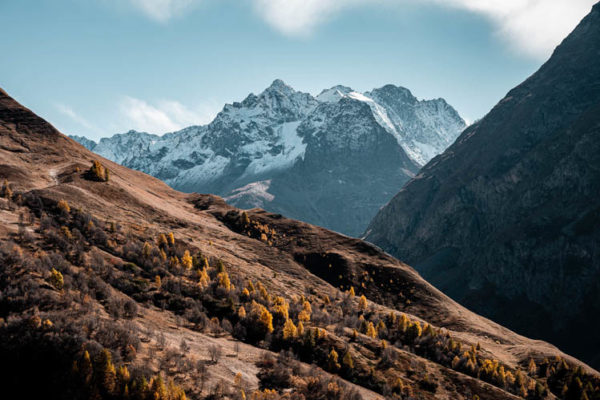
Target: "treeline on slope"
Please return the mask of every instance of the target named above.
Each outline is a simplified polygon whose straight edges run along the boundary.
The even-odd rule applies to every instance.
[[[172,311],[190,324],[193,329],[219,334],[225,331],[240,340],[269,350],[286,352],[286,359],[296,358],[393,399],[411,398],[416,394],[433,398],[437,389],[436,378],[428,375],[426,368],[407,355],[414,354],[487,382],[524,398],[543,399],[551,392],[562,399],[599,399],[599,380],[561,359],[530,361],[529,365],[516,370],[486,357],[479,345],[461,343],[446,331],[398,312],[383,312],[352,287],[345,292],[335,290],[328,294],[309,293],[288,297],[271,294],[263,284],[246,279],[236,268],[226,267],[221,260],[209,257],[177,240],[173,233],[159,233],[153,236],[125,231],[119,224],[109,221],[100,221],[82,210],[72,209],[66,201],[53,202],[33,194],[2,190],[24,215],[19,222],[18,244],[3,247],[3,261],[8,268],[3,274],[0,315],[4,320],[1,329],[17,342],[8,341],[2,344],[7,355],[26,339],[18,334],[38,314],[46,316],[36,331],[41,337],[64,337],[63,333],[71,331],[69,351],[63,356],[80,363],[73,370],[82,371],[81,360],[86,358],[82,345],[92,340],[96,345],[89,358],[107,357],[103,349],[109,349],[119,367],[108,368],[117,370],[134,357],[140,342],[131,324],[124,323],[136,315],[137,303],[148,303]],[[303,384],[281,373],[294,368],[277,366],[264,360],[260,362],[262,391],[252,394],[258,398],[278,398],[286,389],[300,398],[348,398],[338,396],[358,396],[342,384],[319,378],[319,384],[302,379]],[[99,380],[83,373],[83,388],[99,393],[102,398],[115,398],[147,386],[151,388],[158,379],[146,371],[136,372],[126,385],[92,388]],[[87,319],[93,298],[101,303],[115,321],[91,322]],[[259,227],[244,213],[239,213],[240,224],[261,232],[258,238],[267,244],[277,233],[267,227]],[[46,250],[35,252],[35,236],[26,227],[36,219],[40,220],[38,233]],[[34,275],[19,283],[12,281],[15,271],[31,271]],[[118,299],[110,295],[110,286],[135,300]],[[171,397],[184,395],[175,384],[167,384]],[[67,322],[74,312],[84,321],[79,326]],[[341,387],[328,396],[322,391],[330,385]],[[309,383],[313,389],[322,388],[319,396],[306,389]],[[29,347],[38,342],[38,337],[27,342]],[[35,254],[24,257],[23,249]],[[115,257],[107,262],[105,253]]]

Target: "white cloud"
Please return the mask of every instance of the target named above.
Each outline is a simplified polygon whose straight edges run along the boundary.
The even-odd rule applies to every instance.
[[[313,32],[315,28],[329,20],[343,10],[358,6],[400,6],[407,2],[427,2],[462,9],[482,15],[490,19],[495,26],[497,34],[516,50],[532,57],[541,58],[547,57],[555,46],[563,39],[590,10],[596,0],[250,0],[259,16],[275,29],[288,36],[306,36]],[[130,0],[131,4],[140,10],[150,18],[163,23],[190,10],[203,0]]]
[[[197,4],[199,0],[130,0],[133,6],[134,6],[140,10],[149,17],[159,22],[165,23],[174,17],[180,16]]]
[[[255,8],[259,14],[265,21],[276,29],[285,34],[295,36],[309,34],[318,25],[328,20],[336,13],[346,8],[364,3],[374,2],[372,0],[253,0]]]
[[[328,21],[341,11],[357,6],[372,7],[377,6],[400,7],[408,2],[434,3],[443,6],[462,9],[485,16],[492,22],[498,35],[516,50],[532,57],[541,58],[547,57],[555,46],[563,39],[590,10],[592,6],[597,0],[246,0],[251,2],[255,10],[262,19],[276,30],[288,36],[305,36],[310,34],[320,25]],[[131,4],[152,19],[164,23],[175,17],[182,15],[204,0],[129,0]]]
[[[497,27],[497,34],[505,40],[516,50],[537,58],[544,58],[574,29],[577,24],[591,9],[598,0],[433,0],[438,3],[464,9],[487,16]]]
[[[122,125],[130,129],[157,134],[161,134],[178,130],[191,125],[199,125],[208,123],[213,119],[216,113],[216,108],[211,105],[204,105],[191,109],[176,101],[170,100],[163,100],[159,101],[154,105],[140,99],[127,96],[120,102],[119,108],[120,112],[124,119]]]
[[[270,25],[286,35],[301,36],[309,34],[320,24],[324,23],[337,13],[350,7],[383,5],[388,6],[399,6],[409,1],[422,1],[462,9],[485,16],[494,24],[497,34],[516,50],[532,57],[541,58],[547,57],[555,46],[565,37],[590,10],[592,6],[597,0],[253,0],[257,12]]]

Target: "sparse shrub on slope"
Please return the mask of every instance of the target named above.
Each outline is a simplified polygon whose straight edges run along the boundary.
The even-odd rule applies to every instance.
[[[93,160],[92,165],[88,171],[87,170],[86,176],[88,179],[101,182],[105,182],[109,181],[110,171],[97,160]]]

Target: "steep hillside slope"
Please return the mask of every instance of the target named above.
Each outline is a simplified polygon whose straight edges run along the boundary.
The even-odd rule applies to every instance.
[[[600,257],[600,197],[600,62],[600,5],[596,5],[593,10],[535,74],[513,90],[482,120],[464,131],[455,144],[424,167],[373,220],[365,238],[413,265],[434,285],[469,307],[524,334],[553,342],[595,365],[600,365]]]
[[[584,391],[590,400],[600,398],[598,373],[547,343],[529,340],[463,308],[424,281],[413,269],[365,242],[260,210],[239,211],[216,196],[178,193],[156,179],[93,155],[0,91],[0,177],[5,178],[0,205],[0,338],[0,358],[12,368],[4,373],[4,391],[18,390],[21,398],[102,399],[174,399],[193,398],[244,398],[243,392],[256,399],[451,399],[573,398]]]
[[[280,80],[276,80],[259,95],[251,94],[241,102],[226,105],[209,125],[191,127],[161,137],[133,131],[100,140],[99,144],[73,137],[87,148],[118,163],[150,174],[163,180],[173,188],[188,192],[214,193],[226,197],[228,202],[240,207],[260,207],[351,235],[358,236],[382,205],[388,201],[397,189],[417,172],[418,168],[453,142],[466,125],[457,112],[442,99],[419,101],[407,89],[389,85],[364,95],[346,87],[338,86],[324,91],[315,98],[309,94],[296,91]]]

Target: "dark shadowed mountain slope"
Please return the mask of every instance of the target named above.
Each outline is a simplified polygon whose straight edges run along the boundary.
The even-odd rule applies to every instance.
[[[482,120],[465,130],[453,145],[426,165],[377,215],[366,232],[366,239],[413,265],[433,284],[463,304],[522,333],[556,343],[597,366],[600,361],[600,168],[600,5],[596,4],[592,11],[535,74],[513,90]]]
[[[19,393],[19,399],[242,399],[280,400],[483,399],[557,399],[585,392],[590,400],[600,399],[600,378],[596,371],[545,342],[530,340],[465,309],[422,279],[412,268],[363,241],[257,209],[242,212],[215,196],[179,193],[157,179],[99,157],[63,135],[0,90],[0,178],[6,179],[0,192],[0,360],[8,367],[3,370],[3,393]]]

